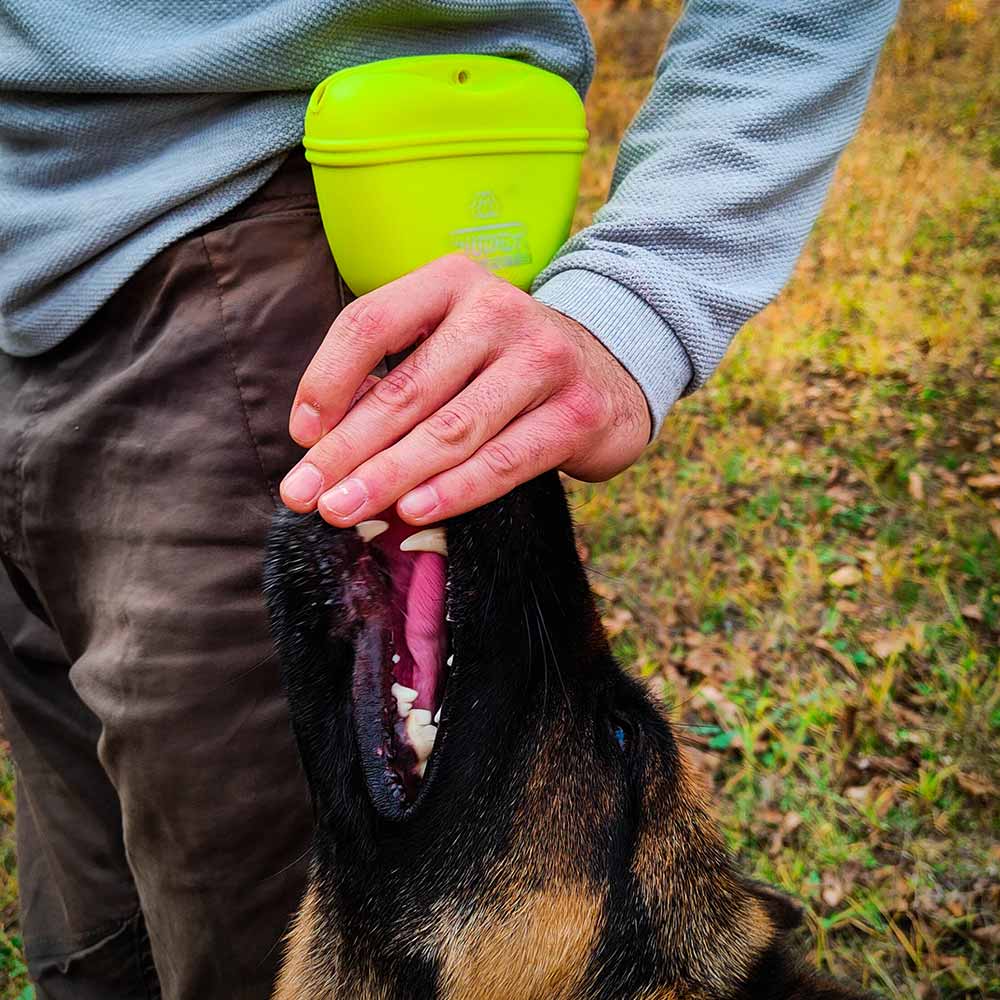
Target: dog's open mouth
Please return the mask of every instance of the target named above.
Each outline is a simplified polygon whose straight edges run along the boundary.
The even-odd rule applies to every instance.
[[[438,736],[446,678],[451,662],[446,606],[448,569],[445,530],[442,525],[416,530],[389,511],[377,519],[363,522],[355,529],[363,544],[359,582],[364,591],[365,623],[356,645],[353,692],[357,735],[362,762],[376,808],[391,815],[415,802]]]

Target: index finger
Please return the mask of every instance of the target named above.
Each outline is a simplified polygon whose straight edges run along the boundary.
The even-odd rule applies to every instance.
[[[447,316],[460,292],[474,282],[487,276],[487,272],[461,255],[452,255],[434,261],[358,298],[340,312],[300,380],[293,403],[289,429],[294,441],[305,447],[311,447],[343,418],[359,385],[385,356],[396,353],[429,335]],[[295,412],[302,403],[320,415],[302,423],[310,429],[306,433],[295,427]]]

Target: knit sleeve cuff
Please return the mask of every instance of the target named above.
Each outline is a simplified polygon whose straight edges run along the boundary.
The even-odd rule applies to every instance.
[[[653,438],[657,435],[668,412],[694,377],[694,371],[684,346],[660,315],[641,298],[625,286],[606,276],[583,269],[572,269],[556,273],[533,291],[536,299],[577,321],[595,336],[634,378],[644,393],[651,415]]]

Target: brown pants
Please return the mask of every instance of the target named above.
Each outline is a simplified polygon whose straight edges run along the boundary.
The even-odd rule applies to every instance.
[[[262,545],[281,477],[300,454],[286,435],[287,413],[297,380],[343,302],[338,277],[324,239],[305,162],[295,155],[261,192],[212,226],[173,245],[144,268],[62,347],[33,360],[0,356],[0,552],[10,583],[0,571],[0,708],[17,769],[17,837],[23,932],[31,974],[45,1000],[127,1000],[162,996],[174,1000],[262,1000],[269,995],[288,918],[300,895],[312,813],[293,745],[260,593]]]

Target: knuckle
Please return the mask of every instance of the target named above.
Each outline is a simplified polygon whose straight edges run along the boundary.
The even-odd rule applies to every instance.
[[[485,445],[481,453],[482,460],[489,470],[497,477],[503,479],[511,479],[523,465],[523,461],[516,451],[511,446],[504,442],[494,440]]]
[[[463,253],[456,251],[441,258],[432,265],[438,268],[446,275],[467,280],[473,276],[478,276],[482,269]]]
[[[364,296],[348,304],[340,313],[337,322],[341,332],[355,340],[365,343],[371,343],[378,340],[386,325],[387,317],[383,306]]]
[[[385,408],[395,412],[411,408],[417,404],[421,394],[421,386],[410,365],[404,365],[391,370],[373,386],[370,392]]]
[[[571,426],[579,430],[592,431],[603,427],[607,421],[608,407],[604,396],[596,389],[589,385],[580,385],[565,394],[561,402],[566,417]]]
[[[514,288],[501,281],[486,283],[478,292],[473,308],[479,319],[483,321],[492,322],[499,318],[510,318],[513,298],[511,294]]]
[[[534,352],[538,362],[551,370],[561,371],[568,366],[573,357],[573,347],[565,337],[556,332],[552,332],[537,338],[534,343]]]
[[[441,446],[452,447],[466,443],[473,435],[475,427],[475,422],[470,413],[457,407],[452,406],[438,411],[428,418],[426,428],[429,435]]]

